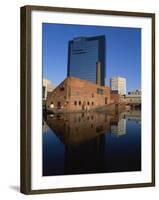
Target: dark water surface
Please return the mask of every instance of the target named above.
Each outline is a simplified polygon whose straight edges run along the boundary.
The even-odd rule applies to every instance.
[[[112,172],[116,172],[137,171],[141,170],[141,114],[140,110],[132,110],[116,115],[109,115],[105,113],[92,112],[86,113],[80,113],[57,115],[49,115],[45,116],[45,120],[43,123],[43,176],[75,174],[101,173]]]

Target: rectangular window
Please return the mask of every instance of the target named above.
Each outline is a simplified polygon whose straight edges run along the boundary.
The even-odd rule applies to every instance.
[[[45,92],[46,88],[47,87],[43,86],[43,98],[45,98]]]
[[[103,89],[97,88],[97,93],[99,94],[103,94]]]
[[[105,104],[107,104],[107,97],[105,97]]]
[[[64,86],[62,84],[60,87],[60,91],[64,91]]]

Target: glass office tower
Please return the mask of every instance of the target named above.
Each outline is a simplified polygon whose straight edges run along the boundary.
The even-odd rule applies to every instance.
[[[75,77],[79,78],[83,80],[87,80],[100,85],[104,86],[105,84],[105,37],[106,36],[102,35],[101,36],[89,37],[82,37],[74,38],[73,40],[69,41],[68,50],[68,57],[67,76],[70,77]]]

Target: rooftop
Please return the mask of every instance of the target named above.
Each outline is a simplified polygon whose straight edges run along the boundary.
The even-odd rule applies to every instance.
[[[102,88],[110,88],[106,86],[102,86],[91,82],[86,80],[83,80],[79,78],[71,77],[67,77],[69,78],[65,78],[57,87],[58,87],[65,82],[70,80],[71,81],[77,81],[88,84],[91,86],[94,86]]]

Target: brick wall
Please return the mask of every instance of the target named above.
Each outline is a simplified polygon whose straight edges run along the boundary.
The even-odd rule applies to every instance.
[[[70,111],[89,110],[94,109],[98,107],[106,105],[110,103],[111,103],[110,98],[110,89],[107,87],[97,85],[90,82],[71,77],[64,80],[48,97],[47,100],[47,107],[49,108],[52,102],[54,104],[54,108],[57,109],[64,111]]]

